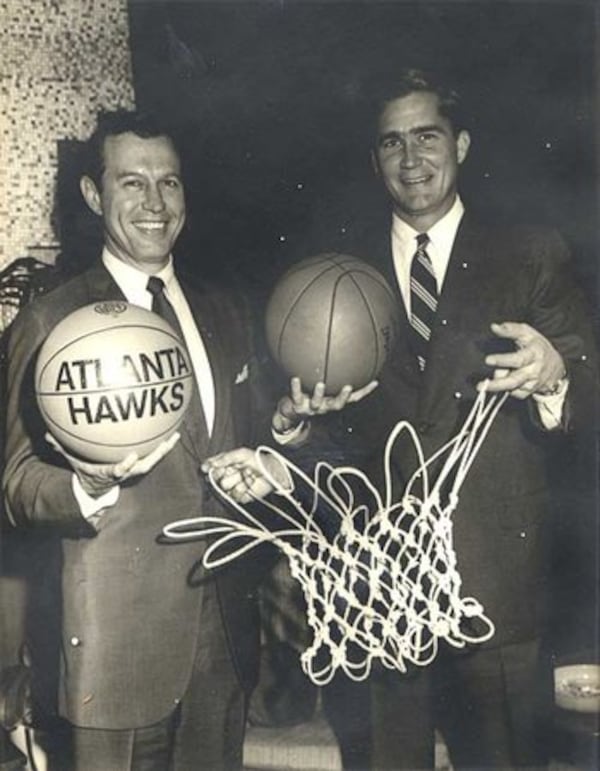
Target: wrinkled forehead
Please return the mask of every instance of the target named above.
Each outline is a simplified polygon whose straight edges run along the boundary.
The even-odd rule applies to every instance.
[[[377,128],[378,136],[392,132],[403,133],[409,133],[427,127],[435,126],[441,130],[452,131],[450,120],[440,112],[439,98],[435,93],[422,91],[424,92],[414,92],[407,95],[394,98],[386,102],[380,113]]]
[[[108,172],[121,174],[130,171],[145,171],[152,170],[155,174],[158,170],[165,175],[173,174],[180,176],[180,161],[179,156],[171,139],[165,135],[149,137],[142,137],[130,132],[120,134],[106,137],[103,148],[103,159],[104,173]]]

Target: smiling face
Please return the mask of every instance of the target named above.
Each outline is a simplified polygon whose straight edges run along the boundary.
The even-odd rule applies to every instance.
[[[81,189],[87,203],[94,212],[103,217],[105,245],[113,255],[125,262],[149,274],[158,272],[166,263],[185,221],[185,201],[178,155],[170,139],[165,136],[143,138],[128,132],[106,137],[103,154],[104,166],[101,189],[87,175],[81,179]]]
[[[380,174],[392,200],[395,213],[419,232],[425,232],[450,209],[455,199],[458,167],[466,157],[470,143],[469,134],[462,129],[455,135],[449,120],[440,114],[438,107],[438,97],[430,92],[418,91],[388,102],[380,116],[373,158],[375,169]]]

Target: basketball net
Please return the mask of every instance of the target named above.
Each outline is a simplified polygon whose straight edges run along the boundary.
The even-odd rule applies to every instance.
[[[307,622],[313,634],[313,643],[300,655],[303,671],[317,686],[327,684],[339,669],[356,682],[367,678],[375,661],[404,673],[408,665],[425,666],[435,659],[441,639],[456,649],[490,639],[496,630],[475,597],[461,597],[461,581],[454,549],[452,519],[461,485],[507,395],[480,393],[458,434],[427,460],[413,426],[403,421],[394,426],[384,448],[385,491],[383,497],[363,472],[350,466],[336,467],[319,461],[311,478],[272,448],[261,446],[256,450],[257,462],[276,493],[258,502],[268,511],[269,527],[212,482],[216,490],[241,515],[239,520],[209,516],[175,521],[164,527],[164,534],[175,541],[208,536],[217,537],[204,553],[205,568],[219,568],[264,543],[273,543],[288,559],[292,576],[301,584],[307,607]],[[396,441],[404,431],[411,437],[419,463],[399,502],[392,499],[391,454]],[[318,512],[325,507],[340,519],[335,536],[327,536],[319,522]],[[287,480],[283,485],[267,469],[266,459],[276,459]],[[309,489],[308,501],[298,499],[297,489]],[[434,480],[429,477],[432,463],[441,464]]]

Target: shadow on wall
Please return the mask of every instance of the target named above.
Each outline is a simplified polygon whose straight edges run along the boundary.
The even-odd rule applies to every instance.
[[[80,192],[79,183],[82,167],[82,158],[84,143],[74,140],[58,140],[58,169],[52,218],[53,228],[60,246],[60,252],[56,265],[64,277],[74,275],[86,269],[101,253],[103,241],[101,221],[86,205]]]

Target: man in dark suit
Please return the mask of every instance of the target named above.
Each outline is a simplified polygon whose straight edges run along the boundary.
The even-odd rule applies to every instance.
[[[359,457],[372,479],[380,482],[383,445],[396,421],[409,420],[416,429],[427,459],[457,433],[478,390],[489,377],[488,391],[510,393],[467,476],[453,520],[455,549],[462,580],[461,596],[475,596],[496,628],[489,642],[458,650],[443,646],[434,664],[405,673],[377,671],[370,679],[372,769],[434,768],[434,728],[443,732],[455,768],[506,768],[544,766],[547,745],[539,729],[552,704],[552,671],[542,638],[548,586],[549,533],[552,505],[548,456],[560,435],[583,428],[597,419],[597,373],[594,340],[583,300],[570,275],[566,245],[556,233],[536,227],[489,227],[476,222],[464,208],[457,191],[457,174],[469,151],[470,135],[461,118],[459,95],[422,71],[401,73],[394,91],[381,101],[372,159],[393,206],[383,229],[370,229],[333,247],[366,258],[387,276],[404,310],[400,334],[374,394],[342,411],[336,433],[351,458]],[[299,390],[280,401],[278,423],[288,430],[322,410]],[[394,489],[400,491],[416,467],[417,456],[408,438],[395,446],[392,462]],[[364,685],[334,693],[330,708],[363,710]],[[342,742],[360,744],[360,737],[341,730]]]
[[[172,250],[185,221],[185,203],[179,154],[164,127],[135,113],[105,113],[89,143],[88,165],[81,179],[81,191],[90,209],[103,220],[105,246],[100,259],[89,269],[25,307],[14,322],[9,341],[6,462],[3,488],[12,524],[57,533],[62,543],[62,628],[58,710],[69,726],[69,750],[60,749],[50,762],[61,771],[71,768],[83,771],[231,769],[241,768],[246,697],[256,681],[258,654],[258,631],[252,579],[243,565],[209,576],[202,571],[202,543],[166,544],[159,539],[163,526],[172,520],[214,512],[218,505],[207,489],[200,467],[206,456],[250,442],[256,421],[256,377],[250,326],[239,302],[217,289],[180,283],[173,265]],[[177,319],[192,361],[199,399],[186,415],[180,431],[145,458],[133,454],[115,464],[95,464],[73,457],[49,439],[34,398],[33,371],[40,345],[56,324],[75,309],[99,301],[127,301],[150,309],[153,298],[148,277],[161,279],[158,290]]]

